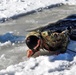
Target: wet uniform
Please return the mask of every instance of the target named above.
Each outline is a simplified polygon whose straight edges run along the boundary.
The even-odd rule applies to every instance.
[[[40,33],[36,32],[31,32],[27,35],[26,39],[28,36],[34,35],[38,37],[43,41],[44,41],[44,42],[47,46],[46,48],[44,45],[40,48],[44,49],[43,48],[47,50],[55,52],[56,51],[60,51],[58,52],[62,53],[66,52],[66,49],[69,41],[68,36],[68,30],[65,30],[61,32],[54,32],[52,33],[48,31],[44,31]],[[47,47],[48,47],[48,48],[47,49]]]

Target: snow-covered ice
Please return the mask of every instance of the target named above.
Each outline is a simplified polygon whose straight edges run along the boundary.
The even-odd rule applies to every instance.
[[[15,65],[11,65],[9,66],[5,69],[0,70],[0,75],[76,75],[76,70],[75,72],[76,66],[76,56],[74,56],[75,54],[66,52],[65,54],[61,54],[57,56],[56,55],[50,56],[41,56],[34,58],[32,57],[27,60],[28,61],[20,62],[20,63]],[[63,3],[64,4],[72,5],[76,5],[76,0],[44,0],[46,1],[42,0],[0,0],[0,20],[4,19],[5,20],[6,20],[11,17],[16,16],[20,14],[26,13],[28,12],[32,12],[30,11],[34,10],[41,8],[44,8],[51,5],[59,4]],[[75,50],[76,50],[76,43],[75,41],[71,41],[69,45],[68,44],[68,48]],[[0,43],[0,47],[9,46],[12,44],[10,43],[12,42],[8,41],[4,43]],[[0,56],[0,60],[6,60],[5,55],[6,54],[4,54]],[[15,40],[19,41],[17,40],[21,40],[19,39],[21,38],[17,39],[12,36],[14,42],[14,40]]]
[[[76,0],[44,0],[46,1],[40,0],[0,0],[0,20],[3,21],[7,21],[5,20],[12,18],[10,17],[15,17],[21,14],[27,13],[40,8],[44,8],[49,6],[58,4],[62,4],[75,5],[76,4]]]
[[[4,70],[2,70],[0,71],[0,75],[31,75],[29,74],[34,75],[73,75],[71,74],[75,75],[76,73],[75,68],[76,70],[76,55],[73,60],[74,61],[69,61],[70,56],[72,59],[74,57],[71,57],[72,56],[67,53],[63,54],[61,54],[57,56],[40,56],[36,58],[30,58],[29,60],[22,62],[18,63],[20,64],[12,65],[8,67]]]
[[[76,75],[76,70],[75,72],[76,66],[76,55],[75,57],[76,53],[72,52],[72,53],[67,51],[66,53],[57,55],[47,56],[48,55],[41,56],[34,58],[32,57],[27,59],[27,61],[21,62],[20,63],[15,65],[11,65],[9,66],[5,69],[0,70],[0,75],[31,75],[29,74],[34,75],[73,75],[71,74]],[[73,41],[71,40],[67,48],[71,49],[76,50],[76,41]],[[6,59],[5,54],[4,54],[0,56],[0,60],[4,61],[8,60],[9,62],[9,59]],[[11,43],[9,42],[7,42],[2,45],[3,46],[7,45],[6,46],[11,45]]]

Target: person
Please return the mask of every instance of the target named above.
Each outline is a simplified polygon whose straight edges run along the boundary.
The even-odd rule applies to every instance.
[[[29,33],[26,37],[25,41],[27,46],[28,46],[29,49],[27,51],[27,57],[31,57],[32,56],[41,49],[44,49],[50,52],[51,55],[57,55],[61,53],[65,53],[66,51],[66,50],[69,40],[68,36],[69,32],[68,30],[60,31],[58,31],[52,32],[48,30],[48,31],[39,32],[37,31],[33,31]]]

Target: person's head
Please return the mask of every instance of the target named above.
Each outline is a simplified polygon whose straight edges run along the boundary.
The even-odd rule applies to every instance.
[[[28,36],[25,41],[27,46],[28,46],[29,50],[27,52],[27,57],[31,57],[35,52],[39,51],[40,47],[40,42],[41,42],[39,37],[38,37],[34,35],[30,35],[32,36]]]

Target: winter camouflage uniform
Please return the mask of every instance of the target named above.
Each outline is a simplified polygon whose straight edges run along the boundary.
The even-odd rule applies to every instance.
[[[26,39],[28,36],[34,35],[40,38],[41,40],[42,38],[49,47],[49,50],[52,51],[57,51],[57,50],[61,52],[59,53],[64,53],[66,50],[68,43],[69,39],[68,38],[68,30],[67,30],[60,32],[61,33],[55,32],[51,33],[50,31],[44,31],[40,33],[36,32],[31,32],[27,35]]]

